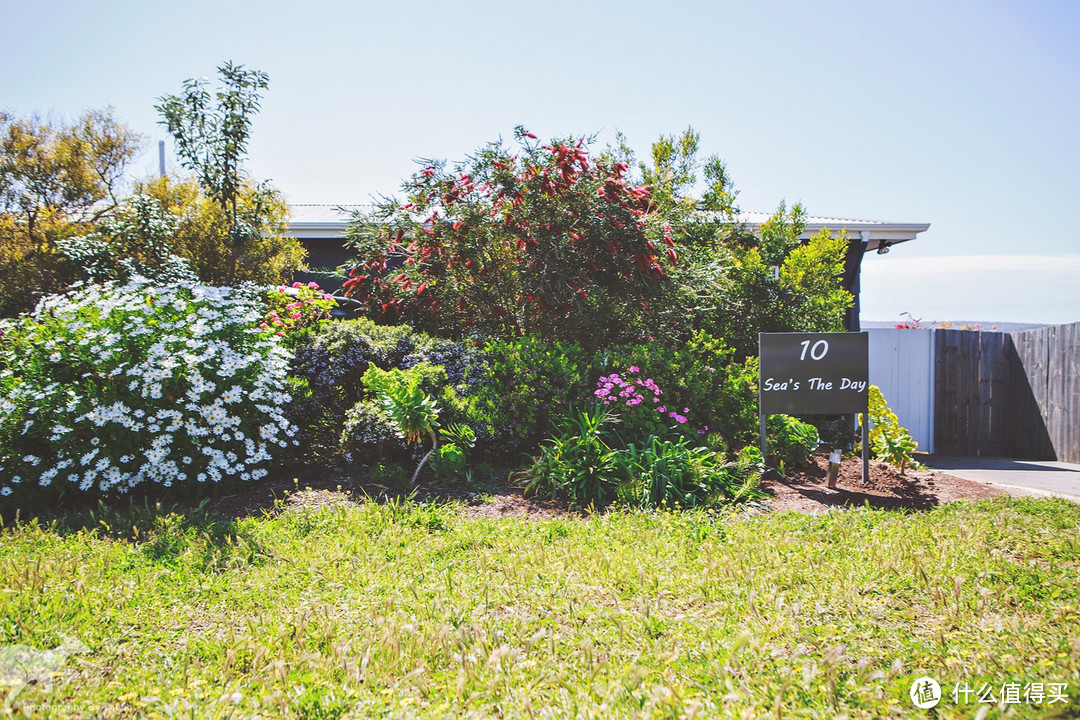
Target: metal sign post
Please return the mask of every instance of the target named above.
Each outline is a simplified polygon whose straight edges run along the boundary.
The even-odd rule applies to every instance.
[[[863,413],[868,420],[862,424],[862,439],[863,483],[869,480],[868,375],[868,333],[759,333],[759,417],[762,454],[767,455],[766,417],[770,414],[836,414]]]

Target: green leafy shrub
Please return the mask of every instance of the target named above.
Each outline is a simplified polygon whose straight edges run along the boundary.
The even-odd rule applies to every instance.
[[[768,448],[777,460],[782,476],[787,467],[799,467],[807,464],[818,445],[819,438],[816,427],[788,415],[779,414],[768,416],[766,423]]]
[[[384,459],[400,459],[408,456],[408,445],[398,432],[392,417],[383,405],[376,399],[359,401],[346,412],[344,426],[340,435],[340,448],[344,459],[350,462],[369,464]]]
[[[187,284],[156,287],[137,281],[124,285],[94,285],[44,299],[33,313],[4,323],[0,349],[0,494],[18,502],[65,491],[123,493],[146,483],[169,487],[257,480],[265,475],[274,450],[286,446],[296,429],[281,412],[289,397],[285,389],[287,354],[277,337],[253,328],[263,311],[254,297],[234,290]]]
[[[368,478],[371,482],[384,484],[393,487],[402,487],[406,486],[410,478],[408,471],[399,464],[383,459],[375,462],[369,467],[368,474]]]
[[[623,503],[644,507],[689,508],[713,504],[726,500],[735,501],[757,496],[757,482],[761,473],[754,473],[748,463],[725,463],[721,455],[704,447],[692,447],[684,437],[675,440],[652,437],[639,445],[632,443],[619,453],[617,461],[623,480],[619,488],[619,498]]]
[[[419,365],[404,371],[399,369],[383,370],[375,366],[370,366],[364,376],[363,383],[375,396],[395,427],[397,434],[409,443],[422,443],[426,436],[430,438],[433,446],[420,460],[412,478],[412,484],[415,485],[420,472],[427,460],[438,448],[436,431],[439,426],[439,406],[420,386],[424,378],[422,369]]]
[[[590,410],[578,412],[561,424],[559,434],[549,440],[530,468],[514,477],[525,481],[527,492],[552,498],[565,497],[576,507],[603,507],[616,500],[623,504],[641,507],[694,507],[757,497],[762,465],[759,452],[748,447],[735,462],[725,463],[723,455],[703,447],[692,446],[685,438],[648,437],[641,442],[619,447],[613,443],[612,425],[617,418],[601,402]]]
[[[480,354],[481,362],[470,367],[466,390],[470,395],[470,425],[476,430],[479,444],[491,454],[507,456],[532,450],[542,440],[552,434],[569,413],[572,405],[581,406],[591,402],[588,396],[593,355],[574,343],[545,342],[530,335],[511,341],[490,341],[484,345]]]
[[[591,410],[578,412],[560,424],[560,433],[549,441],[531,467],[519,476],[526,481],[526,493],[552,498],[567,497],[574,507],[602,507],[614,500],[619,482],[618,452],[609,445],[608,427],[613,419],[609,411],[598,405]]]
[[[751,444],[755,438],[757,365],[756,357],[736,363],[733,350],[705,333],[697,333],[678,348],[656,344],[619,346],[595,353],[573,343],[547,342],[531,337],[487,343],[481,355],[482,364],[472,366],[476,374],[469,383],[472,425],[477,426],[481,444],[504,455],[527,450],[555,432],[571,406],[581,407],[629,392],[621,401],[607,403],[620,422],[614,427],[625,443],[674,432],[694,444],[704,444],[719,451]],[[641,401],[626,405],[641,394]]]
[[[289,408],[290,417],[301,429],[301,439],[311,460],[329,462],[344,459],[370,460],[392,447],[384,446],[385,429],[375,408],[359,406],[364,403],[377,403],[371,391],[364,386],[362,378],[371,365],[385,370],[410,368],[423,365],[423,389],[442,404],[447,422],[469,421],[466,397],[470,396],[472,387],[484,377],[472,367],[480,363],[479,353],[463,343],[432,338],[407,326],[380,326],[367,319],[321,322],[298,333],[293,343],[295,350],[290,370],[295,398]]]
[[[97,283],[112,281],[127,281],[136,276],[147,278],[157,284],[167,284],[175,282],[199,282],[188,261],[174,253],[171,244],[177,228],[177,218],[167,212],[156,199],[146,195],[137,194],[125,201],[112,217],[104,219],[94,232],[86,235],[69,237],[57,241],[57,249],[74,267],[81,280]]]
[[[476,436],[472,429],[468,426],[460,423],[453,423],[439,431],[440,435],[444,440],[444,444],[439,447],[434,456],[432,462],[434,471],[441,477],[448,479],[460,479],[465,476],[469,452],[475,446]]]
[[[903,475],[907,467],[918,468],[919,464],[914,460],[913,455],[918,445],[908,430],[900,426],[897,415],[887,406],[885,398],[877,386],[871,385],[869,389],[868,407],[870,419],[869,437],[871,450],[875,459],[895,465]],[[866,422],[865,416],[860,413],[860,422]]]

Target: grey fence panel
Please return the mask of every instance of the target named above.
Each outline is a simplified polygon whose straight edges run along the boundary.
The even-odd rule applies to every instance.
[[[935,331],[935,391],[934,395],[935,451],[942,454],[961,455],[984,455],[1080,462],[1080,323],[1009,334],[1004,333],[945,330]]]

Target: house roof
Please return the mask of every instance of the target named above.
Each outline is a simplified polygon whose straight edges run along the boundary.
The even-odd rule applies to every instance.
[[[845,229],[851,238],[858,236],[868,243],[867,250],[876,250],[884,243],[890,245],[911,240],[929,228],[929,223],[905,223],[816,216],[807,216],[805,229],[802,237],[809,238],[824,228],[837,232]],[[291,216],[287,231],[290,236],[306,239],[339,239],[343,237],[348,223],[353,212],[372,207],[367,204],[297,204],[290,206]],[[739,214],[739,221],[755,229],[772,217],[771,213],[745,211]]]

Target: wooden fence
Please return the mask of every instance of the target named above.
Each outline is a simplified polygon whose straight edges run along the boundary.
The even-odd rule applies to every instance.
[[[951,455],[980,455],[1080,462],[1080,323],[1012,333],[935,330],[934,448],[937,453]]]

